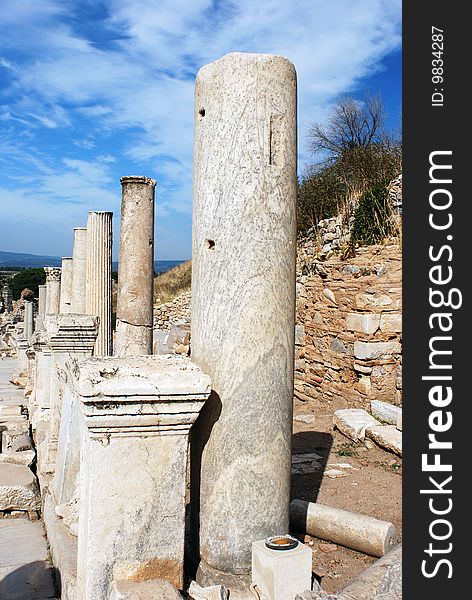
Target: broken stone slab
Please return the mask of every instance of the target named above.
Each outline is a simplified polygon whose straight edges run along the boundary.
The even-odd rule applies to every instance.
[[[216,585],[205,587],[200,586],[196,581],[192,581],[189,588],[188,593],[190,597],[194,600],[229,600],[229,590],[222,585]]]
[[[291,525],[294,530],[307,533],[312,536],[332,542],[377,557],[383,556],[394,547],[396,535],[395,528],[392,523],[379,520],[369,516],[326,506],[321,504],[295,499],[290,503],[291,515]]]
[[[371,412],[374,417],[380,421],[393,425],[396,425],[398,416],[402,414],[402,408],[382,401],[373,400],[371,403]]]
[[[2,405],[4,406],[0,406],[0,418],[2,418],[8,416],[17,416],[21,417],[22,415],[23,406],[21,405]]]
[[[29,468],[22,465],[7,463],[0,463],[0,510],[23,510],[30,511],[39,510],[40,506],[40,500],[35,476]]]
[[[182,600],[182,596],[174,586],[168,582],[162,579],[153,579],[144,581],[114,581],[112,585],[112,590],[108,600]]]
[[[27,435],[27,430],[21,427],[16,427],[7,429],[2,432],[1,437],[2,442],[1,445],[2,451],[16,451],[12,449],[17,445],[20,449],[21,449],[24,444],[25,440],[23,436]],[[17,438],[21,438],[18,444],[14,444]]]
[[[402,456],[402,432],[397,429],[396,425],[379,425],[375,426],[371,426],[366,429],[366,435],[380,446],[387,450],[391,451],[400,456]]]
[[[374,417],[362,409],[340,409],[333,414],[333,426],[337,428],[342,433],[354,441],[364,441],[366,428],[380,424]]]
[[[398,545],[387,554],[370,566],[339,592],[336,594],[328,594],[320,589],[311,592],[307,591],[296,596],[294,600],[402,600],[402,546]]]
[[[319,461],[323,458],[321,456],[315,453],[309,453],[305,454],[292,455],[292,459],[291,474],[307,474],[312,473],[321,469],[323,467]]]
[[[402,431],[402,413],[400,413],[397,417],[396,428],[401,431]]]
[[[22,465],[26,467],[30,467],[34,461],[35,457],[35,453],[34,450],[26,450],[24,451],[9,451],[0,453],[0,463],[9,463],[13,464]]]
[[[31,450],[33,449],[33,443],[29,434],[24,433],[15,437],[12,439],[11,448],[12,452],[21,452]]]

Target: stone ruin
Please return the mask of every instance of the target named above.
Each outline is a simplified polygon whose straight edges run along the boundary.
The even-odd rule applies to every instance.
[[[89,600],[178,598],[193,578],[189,597],[209,600],[213,598],[291,600],[304,591],[311,598],[323,597],[311,580],[311,550],[302,544],[286,553],[268,549],[265,539],[289,533],[292,412],[294,378],[296,277],[296,72],[290,61],[278,56],[233,53],[202,68],[196,79],[193,215],[191,352],[153,354],[154,179],[123,176],[116,330],[111,330],[111,212],[90,211],[86,227],[74,228],[72,257],[62,258],[62,268],[46,267],[46,286],[40,286],[37,318],[27,303],[22,328],[15,326],[17,364],[16,380],[25,387],[29,426],[36,453],[36,472],[39,486],[41,510],[63,600]],[[387,525],[372,527],[374,554],[380,556],[392,548],[394,535]],[[355,522],[342,539],[356,538],[359,548],[365,548],[368,524]]]

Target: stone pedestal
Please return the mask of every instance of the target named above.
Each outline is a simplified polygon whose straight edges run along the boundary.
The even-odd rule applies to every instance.
[[[73,257],[63,257],[62,260],[61,291],[60,302],[60,314],[67,314],[71,312],[72,283]]]
[[[230,574],[248,574],[251,569],[251,542],[288,532],[290,478],[294,348],[296,230],[296,75],[293,64],[279,56],[236,53],[228,55],[200,69],[196,80],[193,211],[192,294],[192,358],[212,379],[213,392],[192,432],[192,500],[193,524],[200,527],[200,574],[211,569]]]
[[[25,299],[24,304],[24,330],[26,339],[29,345],[31,343],[34,327],[34,303]]]
[[[154,258],[154,194],[156,182],[146,177],[121,177],[122,197],[118,274],[117,317],[115,344],[115,354],[119,356],[146,355],[152,354],[153,302]]]
[[[86,314],[86,273],[87,251],[87,228],[83,227],[74,228],[73,256],[72,269],[72,287],[70,313],[79,314]]]
[[[86,314],[98,316],[99,320],[98,336],[95,344],[94,355],[101,356],[107,356],[112,354],[112,330],[111,326],[112,310],[112,221],[113,212],[99,212],[91,211],[88,216],[87,229],[87,263]]]
[[[43,267],[46,274],[46,301],[45,314],[51,315],[55,315],[59,314],[60,308],[60,298],[61,276],[61,269],[57,267]]]
[[[151,356],[131,358],[93,358],[70,363],[68,387],[74,390],[68,405],[76,405],[74,418],[70,412],[66,420],[71,426],[62,428],[54,490],[65,500],[71,496],[63,476],[80,467],[80,477],[71,476],[80,482],[77,579],[77,600],[107,600],[114,579],[139,581],[163,578],[179,588],[183,588],[183,568],[185,521],[185,500],[188,433],[210,391],[210,379],[185,356]],[[77,445],[74,433],[66,446],[67,430],[72,431],[77,417],[81,431],[80,462],[77,458]]]
[[[47,452],[44,461],[45,465],[40,465],[44,471],[47,464],[48,471],[53,469],[55,464],[65,383],[67,379],[65,368],[66,361],[72,358],[78,359],[87,356],[91,356],[96,339],[98,326],[97,317],[83,315],[69,314],[45,319],[45,323],[48,344],[51,351],[51,367],[49,393],[50,397],[49,428],[47,439]]]

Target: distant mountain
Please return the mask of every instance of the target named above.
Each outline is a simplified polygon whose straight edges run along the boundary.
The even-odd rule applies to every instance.
[[[34,255],[32,254],[8,252],[0,251],[0,268],[5,267],[38,268],[46,266],[61,266],[61,258],[59,257]],[[155,261],[154,266],[156,272],[161,273],[166,271],[183,262],[182,260],[163,260],[159,261]],[[116,271],[118,267],[118,262],[113,262],[112,268]]]
[[[34,268],[49,266],[61,266],[61,258],[59,257],[34,255],[33,254],[9,252],[0,251],[0,267],[11,267]]]

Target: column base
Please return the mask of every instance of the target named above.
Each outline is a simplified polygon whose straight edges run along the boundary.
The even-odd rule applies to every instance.
[[[215,585],[222,585],[230,590],[230,596],[231,600],[255,600],[255,596],[250,588],[251,582],[251,573],[238,575],[221,571],[210,566],[201,558],[197,571],[196,578],[198,584],[204,587]]]

